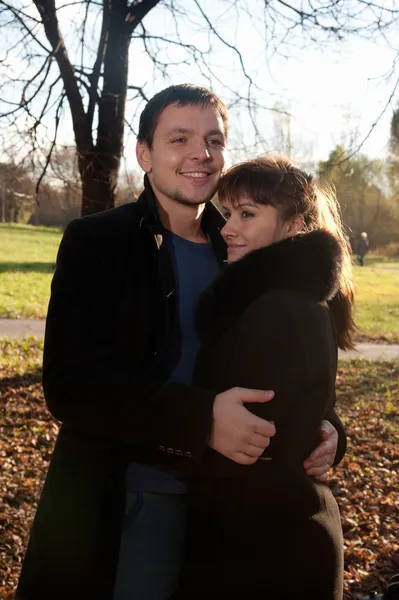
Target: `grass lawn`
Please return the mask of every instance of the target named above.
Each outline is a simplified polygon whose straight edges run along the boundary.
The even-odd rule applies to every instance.
[[[49,289],[55,262],[57,250],[61,239],[61,233],[58,229],[19,225],[0,224],[0,318],[44,318],[46,314],[49,296]]]
[[[61,238],[61,233],[58,229],[38,228],[32,226],[0,224],[0,318],[45,318],[49,296],[49,289],[58,246]],[[399,262],[370,257],[366,257],[366,267],[354,266],[356,285],[356,319],[359,329],[359,339],[374,339],[378,341],[399,342]]]
[[[355,314],[356,322],[359,328],[359,337],[373,338],[380,341],[395,342],[399,343],[399,261],[375,259],[371,257],[366,263],[365,267],[355,266],[354,270],[356,287],[356,303]]]

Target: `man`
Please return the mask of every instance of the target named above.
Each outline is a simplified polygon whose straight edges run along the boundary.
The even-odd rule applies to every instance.
[[[145,172],[145,190],[136,204],[129,204],[70,223],[59,250],[47,320],[44,359],[43,384],[49,409],[62,424],[35,519],[18,587],[18,599],[64,599],[164,600],[174,592],[182,560],[185,516],[185,474],[200,459],[207,445],[239,464],[248,465],[257,461],[275,433],[274,425],[252,415],[242,403],[270,401],[273,392],[234,389],[218,394],[189,385],[200,344],[193,321],[197,297],[219,271],[225,259],[225,247],[219,232],[225,221],[211,202],[223,169],[228,122],[227,111],[219,99],[206,89],[183,84],[162,91],[148,103],[141,116],[137,147],[138,162]],[[309,474],[324,478],[336,454],[338,434],[329,422],[323,424],[332,438],[322,443],[306,465]],[[325,417],[340,430],[339,460],[344,453],[345,433],[335,413]]]

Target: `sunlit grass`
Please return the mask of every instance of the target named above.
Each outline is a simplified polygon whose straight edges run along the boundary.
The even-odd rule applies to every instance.
[[[57,250],[62,235],[60,230],[52,228],[37,228],[32,226],[0,224],[0,318],[44,318],[46,314],[50,290],[50,286]],[[377,257],[368,256],[364,267],[354,265],[354,271],[356,286],[356,320],[361,337],[399,342],[399,262]]]
[[[41,228],[25,225],[0,224],[0,317],[7,318],[44,318],[46,314],[50,290],[50,285],[54,268],[57,251],[61,237],[60,230],[52,228]]]
[[[385,338],[389,341],[399,341],[399,261],[366,260],[365,267],[355,266],[354,270],[356,286],[356,310],[355,315],[360,334],[364,334],[371,338]]]

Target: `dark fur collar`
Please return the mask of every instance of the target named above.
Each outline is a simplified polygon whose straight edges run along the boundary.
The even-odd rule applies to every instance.
[[[306,292],[318,301],[330,300],[337,291],[339,273],[341,268],[342,252],[338,242],[331,234],[323,230],[319,230],[289,238],[272,245],[255,251],[247,255],[240,260],[228,266],[224,272],[202,295],[199,302],[197,314],[197,326],[202,338],[224,330],[228,325],[236,320],[248,306],[262,294],[279,289],[293,290]]]

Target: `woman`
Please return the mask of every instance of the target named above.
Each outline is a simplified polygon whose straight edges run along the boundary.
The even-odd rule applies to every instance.
[[[248,408],[260,416],[276,423],[276,434],[270,445],[253,466],[241,466],[209,449],[191,483],[187,554],[178,597],[186,599],[205,598],[242,598],[336,600],[342,599],[343,545],[339,511],[329,487],[306,476],[301,464],[317,443],[319,425],[328,408],[334,406],[338,347],[351,348],[353,290],[349,257],[335,198],[320,189],[309,175],[295,167],[287,157],[266,156],[234,166],[222,177],[218,195],[228,222],[221,232],[228,246],[228,269],[202,296],[198,312],[198,324],[204,343],[196,365],[195,384],[219,391],[235,386],[275,390],[274,401]]]

